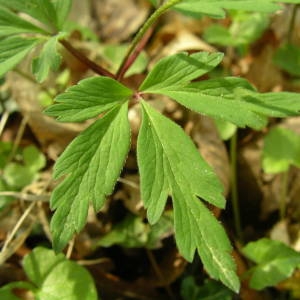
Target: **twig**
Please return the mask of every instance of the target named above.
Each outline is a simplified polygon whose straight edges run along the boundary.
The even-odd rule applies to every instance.
[[[24,221],[27,217],[36,204],[36,202],[32,202],[27,208],[22,215],[14,227],[12,231],[9,235],[5,241],[1,251],[1,253],[5,251],[8,245],[12,240],[14,236],[21,226]]]
[[[94,62],[88,58],[81,52],[76,49],[66,40],[60,40],[60,43],[75,57],[85,65],[95,72],[96,73],[100,75],[106,76],[115,79],[115,75],[110,72]]]
[[[70,240],[67,251],[66,256],[67,259],[71,259],[69,258],[71,257],[75,242],[75,237],[74,237]]]
[[[50,198],[50,196],[46,195],[33,195],[20,192],[8,191],[3,191],[5,192],[0,192],[0,196],[8,196],[20,199],[21,200],[33,202],[36,201],[45,202],[49,202]]]
[[[126,180],[128,179],[120,178],[119,177],[118,182],[119,182],[123,183],[129,186],[130,186],[135,189],[140,190],[140,189],[139,185],[132,181]]]
[[[4,129],[9,117],[9,112],[6,110],[5,110],[2,116],[0,123],[0,137],[2,134]]]
[[[99,259],[83,260],[79,260],[75,262],[78,264],[84,266],[88,266],[98,264],[107,263],[105,262],[110,262],[111,260],[107,258],[97,258]]]
[[[175,298],[175,297],[170,287],[166,282],[160,269],[152,252],[148,249],[146,249],[146,252],[149,260],[152,266],[152,267],[158,278],[164,285],[164,287],[166,291],[169,296],[170,299],[174,300]]]
[[[20,143],[23,135],[29,118],[28,119],[28,115],[25,115],[22,120],[15,139],[12,150],[9,156],[8,161],[9,162],[14,158],[15,154]]]

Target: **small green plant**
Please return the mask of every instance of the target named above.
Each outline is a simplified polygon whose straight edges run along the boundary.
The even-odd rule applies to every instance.
[[[281,174],[281,183],[280,206],[280,213],[281,219],[285,218],[286,205],[287,199],[286,201],[288,186],[288,173],[291,165],[293,165],[300,168],[300,136],[293,131],[292,130],[280,127],[273,127],[266,136],[264,140],[264,144],[262,161],[262,165],[264,172],[271,174]]]
[[[13,152],[13,144],[6,142],[0,142],[0,169],[2,169],[0,176],[0,192],[8,190],[13,191],[18,191],[29,184],[33,182],[38,176],[38,172],[45,167],[46,163],[46,159],[44,155],[34,146],[28,146],[23,149],[17,149],[16,153],[12,161],[11,153]],[[11,201],[10,197],[6,196],[0,196],[0,209],[6,206]]]
[[[24,257],[23,264],[25,272],[30,282],[21,281],[10,283],[0,288],[0,298],[7,300],[19,300],[20,298],[15,295],[14,290],[19,289],[30,291],[34,295],[35,299],[44,300],[53,300],[57,299],[74,300],[81,299],[98,300],[97,293],[91,276],[85,268],[65,258],[64,254],[55,255],[54,251],[40,247],[36,247],[31,253]]]
[[[264,238],[257,241],[248,243],[242,250],[243,254],[249,259],[257,264],[248,271],[248,275],[250,276],[250,287],[259,290],[263,289],[267,287],[274,286],[285,279],[291,276],[295,269],[299,267],[300,261],[300,254],[296,251],[279,241]]]
[[[35,48],[40,49],[32,63],[32,71],[38,82],[44,81],[50,71],[58,70],[61,60],[58,47],[63,46],[99,75],[85,79],[56,97],[54,105],[46,109],[46,114],[62,122],[80,122],[93,118],[97,118],[91,125],[72,141],[56,162],[53,177],[62,180],[52,193],[51,208],[55,211],[51,223],[54,250],[58,252],[63,250],[74,234],[79,232],[85,226],[89,205],[93,205],[95,211],[99,211],[103,205],[107,196],[111,194],[123,167],[130,147],[130,125],[128,119],[128,107],[138,103],[143,115],[137,143],[137,157],[140,175],[141,193],[150,225],[157,223],[161,217],[168,197],[172,197],[173,202],[175,237],[179,251],[188,261],[192,261],[196,250],[200,256],[205,268],[212,278],[222,281],[228,287],[237,293],[240,285],[231,253],[231,245],[223,228],[205,204],[209,203],[221,208],[225,208],[222,185],[212,169],[201,156],[193,142],[181,127],[155,110],[147,99],[152,94],[167,96],[187,108],[199,113],[243,127],[248,126],[258,130],[267,125],[268,117],[284,117],[298,115],[300,108],[299,93],[258,93],[252,85],[242,78],[229,77],[199,81],[194,81],[212,70],[222,62],[223,53],[198,52],[193,54],[179,53],[163,58],[149,71],[141,84],[134,89],[125,86],[123,80],[127,71],[133,64],[147,40],[148,30],[164,12],[171,8],[190,15],[206,15],[216,18],[225,17],[225,9],[264,12],[273,12],[281,8],[271,0],[168,0],[159,6],[159,1],[152,1],[158,7],[144,24],[133,40],[117,71],[113,73],[92,61],[76,50],[67,40],[70,33],[64,23],[72,4],[72,0],[0,0],[0,77],[13,68]],[[18,12],[31,16],[24,19]],[[32,18],[39,22],[31,22]]]

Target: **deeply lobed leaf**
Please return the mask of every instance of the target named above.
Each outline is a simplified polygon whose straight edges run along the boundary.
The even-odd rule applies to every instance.
[[[45,31],[29,22],[19,17],[15,14],[6,9],[0,7],[0,37],[14,35],[24,33],[38,33],[42,34],[46,32]]]
[[[55,116],[59,121],[66,122],[79,122],[96,116],[103,112],[104,112],[123,102],[131,96],[132,92],[131,90],[114,80],[107,77],[98,76],[82,80],[76,85],[68,89],[65,93],[61,94],[55,98],[56,104],[46,109],[45,112],[50,116]]]
[[[76,231],[79,232],[85,224],[89,203],[92,202],[96,211],[102,207],[106,196],[112,193],[114,186],[123,166],[130,144],[130,128],[127,115],[127,103],[117,106],[108,112],[103,118],[99,119],[72,141],[64,152],[56,162],[54,170],[54,177],[58,178],[67,174],[67,176],[52,193],[51,202],[51,208],[56,210],[51,222],[51,228],[53,235],[53,242],[55,251],[61,251]]]
[[[33,38],[29,39],[17,37],[8,37],[0,40],[0,77],[4,75],[7,72],[13,69],[39,42],[39,40]]]
[[[281,92],[283,93],[267,93],[263,94],[257,93],[249,83],[245,79],[234,77],[215,79],[198,82],[194,82],[183,87],[174,86],[160,89],[155,92],[166,95],[174,99],[181,104],[192,110],[205,115],[233,123],[240,127],[250,126],[255,129],[260,129],[267,125],[268,117],[285,117],[298,115],[300,108],[299,94],[295,93]]]
[[[45,24],[50,26],[54,26],[56,23],[57,17],[56,19],[56,14],[55,9],[51,1],[49,0],[25,0],[27,1],[19,0],[0,0],[0,6],[2,6],[12,10],[12,11],[16,11],[20,12],[25,13]]]
[[[162,89],[166,89],[170,87],[179,86],[185,85],[192,80],[205,74],[211,70],[215,67],[221,62],[223,58],[223,53],[218,53],[199,52],[189,55],[186,53],[179,53],[162,59],[158,62],[147,76],[140,87],[140,91],[150,93],[155,93]]]
[[[163,211],[168,194],[172,194],[174,212],[175,236],[178,247],[183,256],[188,260],[192,261],[196,248],[206,268],[212,277],[218,279],[235,291],[239,289],[239,281],[235,273],[235,265],[230,255],[231,247],[224,230],[212,214],[197,197],[198,196],[219,207],[224,207],[225,201],[222,195],[222,187],[213,171],[202,158],[193,143],[179,126],[158,113],[147,104],[142,101],[143,119],[138,139],[138,146],[137,151],[140,174],[142,198],[147,209],[148,220],[152,223],[157,221]]]

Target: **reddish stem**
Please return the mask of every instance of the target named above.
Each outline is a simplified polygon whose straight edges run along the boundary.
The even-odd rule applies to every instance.
[[[139,43],[134,51],[131,55],[124,59],[118,71],[117,70],[116,79],[119,81],[121,81],[128,69],[130,68],[137,58],[146,45],[151,36],[153,32],[153,27],[150,27],[144,36]]]
[[[115,79],[116,77],[115,75],[110,72],[99,65],[92,61],[79,51],[72,46],[68,41],[64,40],[60,40],[60,43],[74,56],[85,65],[87,66],[96,73],[100,75],[109,77]]]

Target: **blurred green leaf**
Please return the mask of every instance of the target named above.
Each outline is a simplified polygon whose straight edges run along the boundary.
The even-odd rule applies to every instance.
[[[274,63],[283,70],[295,76],[300,76],[300,48],[297,46],[290,44],[285,44],[280,47],[277,50],[273,58]]]
[[[266,136],[264,140],[263,157],[262,164],[263,168],[266,173],[278,173],[287,171],[292,164],[300,168],[300,136],[293,131],[289,129],[280,127],[273,127]]]
[[[46,80],[50,71],[56,71],[59,69],[61,62],[61,56],[57,51],[57,47],[59,36],[53,36],[44,44],[39,56],[32,60],[32,71],[36,78],[38,82],[42,82]]]
[[[31,145],[24,148],[23,153],[23,160],[26,166],[27,165],[31,170],[35,171],[38,171],[42,169],[46,166],[46,158],[44,154],[36,147]]]
[[[15,14],[6,9],[0,7],[0,37],[23,33],[38,33],[42,34],[46,32],[44,30],[21,18]]]
[[[299,253],[281,242],[264,238],[257,241],[248,243],[242,250],[243,254],[258,265],[254,267],[250,270],[251,277],[250,280],[250,287],[260,290],[269,286],[274,286],[285,279],[291,276],[293,272],[300,264],[300,253]]]
[[[215,124],[217,128],[219,134],[222,139],[223,140],[227,140],[231,138],[236,132],[237,130],[237,126],[229,122],[218,119],[214,119]]]
[[[242,46],[247,46],[252,43],[260,37],[269,24],[269,19],[268,15],[260,13],[251,13],[239,12],[232,15],[233,21],[228,29],[220,25],[212,25],[207,28],[204,33],[204,38],[207,42],[223,46],[231,46],[235,47]]]
[[[143,222],[142,218],[137,216],[129,215],[122,221],[117,224],[105,235],[97,242],[97,246],[109,247],[113,245],[119,245],[124,247],[131,248],[145,247],[151,249],[157,248],[161,246],[161,240],[166,237],[170,235],[173,231],[173,222],[172,213],[166,212],[160,219],[157,223],[152,226],[150,224]]]
[[[53,5],[50,0],[9,0],[10,1],[4,0],[0,0],[0,6],[3,6],[14,11],[25,13],[45,24],[50,26],[54,26],[56,24],[57,20],[56,13]]]
[[[233,294],[231,290],[230,290],[220,283],[213,280],[206,280],[202,286],[197,285],[193,276],[185,277],[181,283],[180,293],[183,299],[184,300],[233,300]]]

